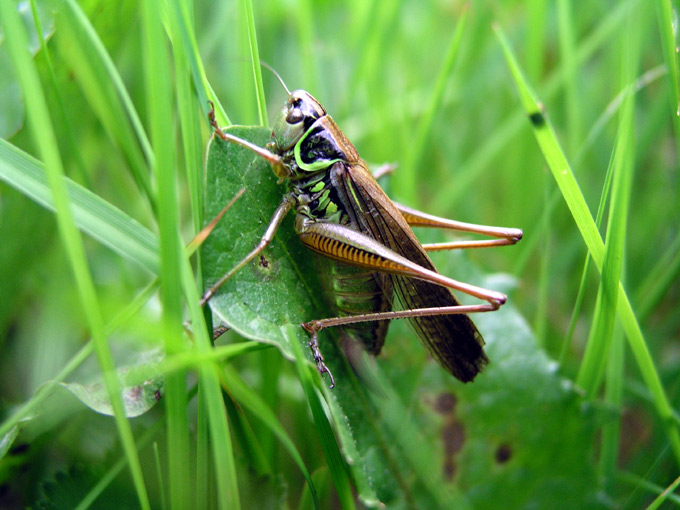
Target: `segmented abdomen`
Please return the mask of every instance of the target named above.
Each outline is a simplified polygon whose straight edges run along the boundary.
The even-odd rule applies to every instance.
[[[319,269],[325,299],[334,316],[347,316],[388,311],[392,309],[393,288],[391,278],[385,274],[377,273],[338,262],[322,256],[314,254]],[[366,350],[372,354],[378,354],[382,348],[390,321],[382,320],[347,325],[340,328],[349,336],[361,342]]]

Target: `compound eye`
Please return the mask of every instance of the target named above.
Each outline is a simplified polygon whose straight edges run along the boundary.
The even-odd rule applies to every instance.
[[[290,110],[289,111],[286,117],[286,119],[287,123],[292,124],[296,124],[302,121],[304,117],[303,112],[297,107]]]

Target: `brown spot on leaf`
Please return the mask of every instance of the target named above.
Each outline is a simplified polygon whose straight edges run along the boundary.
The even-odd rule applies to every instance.
[[[456,396],[450,393],[442,393],[436,398],[435,405],[435,410],[439,413],[443,415],[453,414],[457,400]]]
[[[432,405],[435,411],[441,415],[444,419],[441,430],[441,437],[444,455],[443,473],[446,479],[452,480],[456,471],[456,456],[462,449],[465,439],[465,430],[463,425],[456,417],[455,412],[457,401],[457,397],[451,393],[440,393],[435,399]]]
[[[452,417],[442,428],[441,435],[445,453],[444,462],[444,475],[447,479],[451,480],[455,474],[456,468],[456,454],[461,451],[465,440],[465,430],[463,424]]]
[[[498,446],[498,447],[495,453],[495,459],[498,464],[503,464],[510,460],[512,456],[512,450],[509,444],[502,444]]]

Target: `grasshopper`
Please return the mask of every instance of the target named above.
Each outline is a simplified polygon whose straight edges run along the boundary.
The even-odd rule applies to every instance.
[[[484,226],[440,218],[394,203],[381,188],[354,146],[319,102],[305,90],[290,91],[280,80],[289,96],[274,124],[270,141],[264,149],[248,141],[223,132],[218,126],[212,108],[209,117],[216,136],[246,148],[268,161],[277,177],[288,182],[288,192],[284,195],[260,241],[249,254],[204,293],[200,304],[205,304],[231,276],[260,254],[271,241],[284,218],[292,210],[296,211],[295,228],[301,242],[316,254],[326,301],[336,317],[315,320],[301,325],[310,333],[309,346],[320,373],[328,373],[332,388],[336,382],[325,364],[318,342],[318,333],[325,328],[338,327],[348,336],[360,342],[368,353],[376,355],[382,350],[390,319],[408,318],[420,338],[438,362],[450,373],[463,382],[470,382],[488,363],[482,336],[467,314],[497,310],[508,299],[504,294],[455,280],[438,273],[426,251],[511,245],[519,241],[523,234],[520,229]],[[410,226],[425,226],[482,234],[496,239],[421,245]],[[460,291],[486,302],[474,305],[461,305],[450,290]],[[392,310],[395,294],[399,297],[403,310]]]

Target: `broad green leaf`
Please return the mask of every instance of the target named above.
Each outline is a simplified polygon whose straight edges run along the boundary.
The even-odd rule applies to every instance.
[[[501,501],[504,508],[549,508],[553,509],[602,508],[602,503],[598,502],[599,480],[592,459],[597,424],[603,419],[601,411],[584,404],[581,394],[576,391],[572,383],[560,376],[557,363],[551,360],[538,348],[525,320],[509,304],[497,312],[474,317],[487,341],[486,350],[491,361],[486,371],[471,384],[466,385],[456,394],[457,400],[447,419],[464,427],[465,442],[460,454],[454,458],[458,482],[477,510],[498,508]]]
[[[319,282],[309,276],[315,274],[311,253],[298,241],[293,225],[294,215],[290,214],[283,223],[269,247],[257,258],[223,286],[221,291],[209,302],[213,312],[228,326],[247,338],[277,345],[288,359],[294,359],[291,349],[280,331],[280,325],[297,324],[321,316],[323,307]],[[277,180],[267,162],[254,156],[251,152],[213,137],[208,152],[206,190],[206,221],[210,221],[242,187],[247,190],[203,244],[202,254],[206,286],[210,285],[242,259],[254,248],[265,231],[274,211],[283,198],[285,187],[277,184]],[[232,127],[227,130],[231,135],[243,137],[263,147],[269,139],[270,131],[264,128]]]
[[[596,507],[597,477],[590,462],[597,412],[582,409],[582,399],[556,371],[557,366],[538,348],[524,320],[508,304],[499,312],[475,317],[486,339],[491,364],[473,383],[465,385],[454,380],[420,350],[422,357],[416,360],[411,349],[399,348],[406,342],[418,342],[413,334],[397,320],[383,353],[378,357],[374,384],[358,378],[328,333],[319,338],[326,361],[336,380],[336,387],[324,393],[343,455],[352,472],[354,486],[366,506],[391,505],[408,501],[422,508],[466,508],[468,499],[474,508],[496,508],[500,500],[509,507],[549,506],[558,491],[572,507]],[[328,315],[320,294],[313,258],[295,236],[292,212],[260,259],[256,258],[226,283],[210,304],[215,316],[249,339],[276,345],[287,359],[295,357],[291,342],[298,341],[305,351],[308,338],[299,323]],[[287,188],[277,183],[269,165],[245,149],[214,138],[208,150],[206,220],[212,218],[237,191],[245,186],[246,192],[203,245],[204,272],[207,285],[219,278],[255,247]],[[446,274],[458,277],[476,273],[461,254],[447,254]],[[269,140],[269,129],[232,127],[227,131],[262,146]],[[506,277],[487,281],[489,287],[498,288]],[[517,483],[527,484],[527,491],[516,491]],[[441,409],[440,401],[454,403]]]

